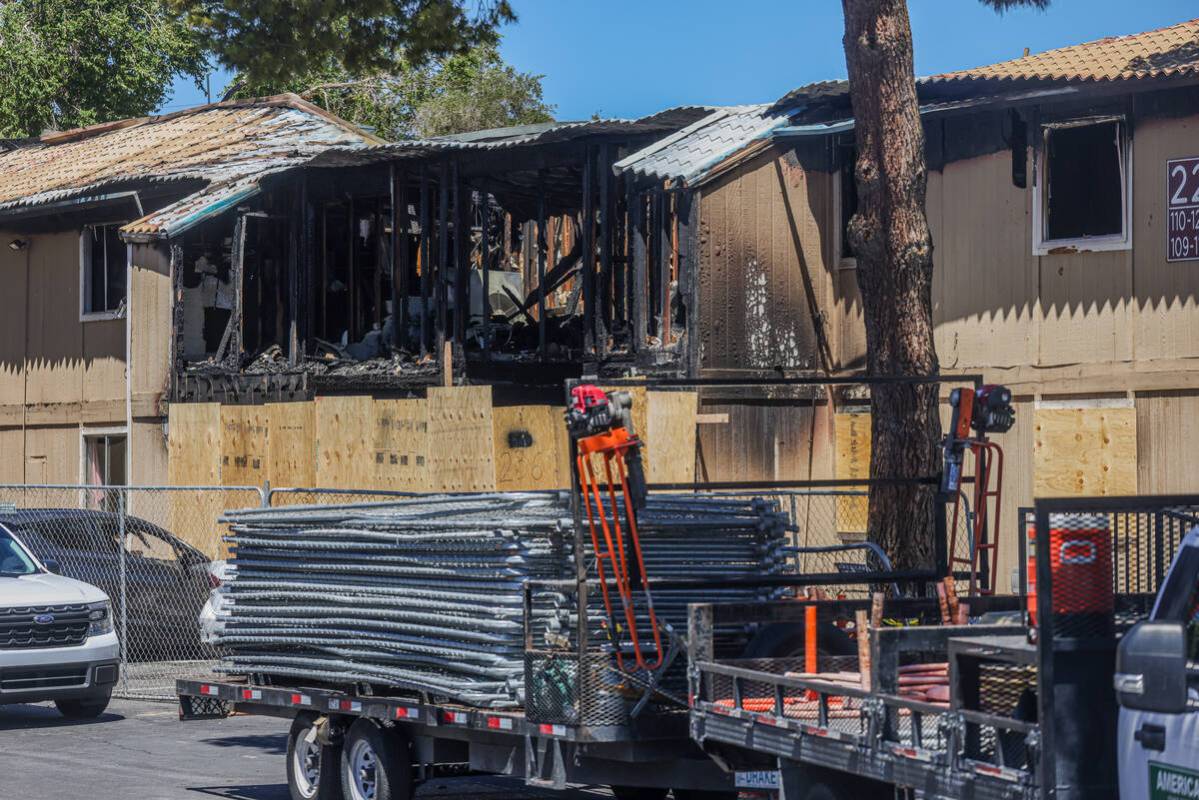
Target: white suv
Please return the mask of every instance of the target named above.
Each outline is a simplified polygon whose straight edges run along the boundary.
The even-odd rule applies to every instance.
[[[95,718],[104,712],[119,676],[119,643],[113,627],[113,613],[110,601],[103,591],[89,584],[56,574],[56,562],[40,563],[21,542],[9,532],[0,527],[0,704],[53,701],[64,716],[75,718]]]

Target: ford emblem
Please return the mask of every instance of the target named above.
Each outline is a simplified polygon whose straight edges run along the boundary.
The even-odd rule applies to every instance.
[[[33,617],[34,622],[39,625],[50,625],[55,621],[55,617],[51,614],[40,614]]]

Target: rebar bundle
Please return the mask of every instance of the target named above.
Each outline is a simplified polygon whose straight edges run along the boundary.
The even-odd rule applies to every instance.
[[[482,707],[514,707],[524,703],[524,582],[575,579],[574,536],[569,495],[559,492],[433,496],[386,503],[256,509],[227,513],[235,576],[222,587],[219,642],[226,653],[219,668],[222,672],[336,684],[360,683],[422,692]],[[647,573],[653,579],[756,576],[779,572],[784,562],[786,520],[768,502],[657,494],[638,517]],[[653,597],[659,617],[682,632],[688,603],[764,599],[770,589],[738,588],[657,591]],[[568,637],[579,618],[572,598],[553,589],[535,589],[529,623],[540,641],[551,630]],[[587,616],[598,621],[601,609],[593,603]],[[592,566],[589,543],[583,560]]]

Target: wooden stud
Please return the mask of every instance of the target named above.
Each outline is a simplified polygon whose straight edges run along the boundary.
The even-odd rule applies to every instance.
[[[430,188],[427,170],[423,165],[420,172],[419,207],[420,245],[419,255],[421,300],[420,311],[420,324],[421,330],[420,353],[422,358],[427,356],[432,334],[432,323],[429,305],[431,292],[431,272],[430,201]]]
[[[632,261],[632,278],[629,288],[630,309],[631,313],[630,350],[635,353],[639,352],[643,349],[647,330],[646,309],[647,271],[647,247],[645,225],[645,208],[644,197],[630,185],[629,190],[629,206]]]
[[[348,341],[357,342],[360,337],[358,325],[358,269],[355,226],[356,206],[355,200],[351,195],[348,200],[348,222],[347,226],[348,262]]]
[[[584,160],[582,194],[582,259],[581,266],[582,278],[581,287],[584,310],[584,352],[589,353],[596,353],[596,290],[594,227],[595,219],[595,209],[593,199],[593,183],[594,161],[590,148],[584,146]]]
[[[608,336],[614,322],[613,288],[612,238],[615,230],[613,223],[615,215],[615,196],[612,190],[614,179],[611,168],[611,147],[606,143],[600,146],[598,158],[599,200],[599,271],[598,290],[595,294],[598,312],[595,316],[597,355],[602,357],[606,351]]]
[[[405,171],[394,174],[392,183],[393,203],[393,323],[395,331],[395,341],[402,349],[407,347],[409,279],[410,267],[409,231],[410,227],[408,195],[408,173]]]
[[[490,197],[484,185],[480,190],[481,246],[480,266],[481,270],[483,322],[483,338],[484,360],[490,360],[491,354],[491,315],[490,292],[490,224],[491,218]]]
[[[855,624],[861,686],[864,691],[871,691],[872,685],[872,675],[870,653],[870,634],[868,613],[863,609],[855,610]]]
[[[467,249],[465,230],[468,226],[464,224],[469,202],[464,202],[463,193],[466,188],[458,173],[458,166],[455,161],[452,166],[453,198],[453,223],[455,276],[454,285],[454,341],[464,348],[469,308],[468,291],[470,267]]]
[[[547,244],[546,239],[546,222],[545,191],[539,175],[539,190],[537,204],[537,223],[536,256],[537,260],[538,320],[538,353],[543,360],[546,356],[547,342],[545,276],[545,264]]]
[[[663,190],[656,192],[658,211],[658,228],[657,232],[658,248],[656,268],[658,275],[656,301],[657,330],[661,346],[670,344],[670,289],[673,255],[671,197]]]
[[[437,288],[437,316],[436,351],[439,355],[443,353],[443,345],[446,340],[448,325],[448,274],[450,265],[449,254],[449,204],[451,191],[450,166],[448,158],[441,165],[439,180],[438,241],[437,274],[436,284]]]

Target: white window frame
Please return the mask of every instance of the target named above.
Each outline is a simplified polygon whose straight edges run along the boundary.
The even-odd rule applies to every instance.
[[[126,451],[127,455],[125,467],[126,477],[126,486],[129,482],[128,469],[128,455],[130,443],[128,428],[124,426],[109,426],[105,427],[86,427],[80,429],[79,450],[80,454],[79,469],[80,478],[79,482],[81,486],[88,486],[93,485],[88,482],[88,440],[94,438],[102,436],[124,436],[126,440]]]
[[[1121,114],[1109,116],[1091,117],[1042,124],[1033,187],[1032,252],[1033,256],[1044,256],[1056,251],[1090,252],[1127,250],[1132,249],[1132,224],[1133,146],[1127,118]],[[1044,189],[1044,182],[1047,171],[1047,157],[1049,137],[1056,130],[1112,123],[1119,123],[1121,138],[1121,162],[1123,169],[1122,233],[1114,235],[1077,237],[1065,239],[1045,239],[1045,205],[1047,200]]]
[[[123,221],[89,223],[81,229],[79,237],[79,278],[80,296],[79,317],[81,322],[111,320],[124,318],[129,300],[130,287],[128,283],[129,264],[131,257],[131,245],[126,244],[125,251],[126,293],[124,303],[116,309],[97,311],[88,310],[88,306],[91,290],[90,261],[90,237],[94,228],[128,224]]]

